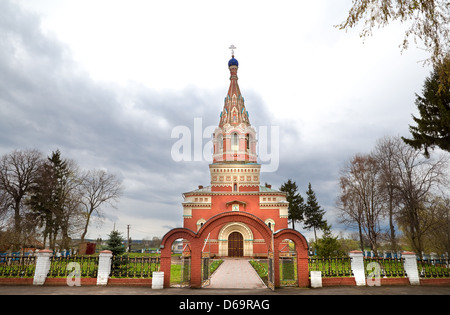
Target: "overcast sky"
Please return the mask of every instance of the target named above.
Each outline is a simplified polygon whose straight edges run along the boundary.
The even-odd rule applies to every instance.
[[[174,128],[186,125],[194,136],[194,119],[201,119],[203,129],[217,125],[229,84],[228,61],[231,57],[229,45],[236,45],[235,56],[239,61],[239,82],[252,125],[279,131],[279,164],[276,170],[261,174],[261,183],[268,182],[276,189],[289,178],[296,181],[304,197],[309,181],[336,234],[345,229],[336,219],[335,202],[339,192],[338,181],[340,168],[356,153],[368,153],[382,136],[408,136],[408,124],[413,124],[411,114],[416,113],[414,101],[431,69],[420,62],[428,57],[418,42],[401,54],[400,47],[406,27],[396,24],[375,31],[373,36],[363,41],[359,36],[359,28],[345,33],[332,26],[344,21],[352,0],[280,1],[252,1],[46,0],[1,0],[0,5],[0,155],[19,149],[35,148],[47,155],[59,148],[64,158],[74,159],[84,169],[105,169],[118,175],[123,181],[125,192],[116,209],[105,208],[103,225],[91,225],[88,237],[105,239],[114,225],[126,235],[126,226],[130,224],[130,236],[134,239],[161,237],[172,228],[182,226],[182,193],[193,190],[199,185],[209,185],[209,160],[175,162],[170,151],[178,139],[170,137]],[[309,238],[313,234],[299,228]]]

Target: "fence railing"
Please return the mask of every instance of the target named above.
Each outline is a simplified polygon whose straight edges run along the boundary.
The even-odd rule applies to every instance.
[[[160,263],[160,256],[142,257],[114,256],[113,256],[111,266],[111,272],[110,276],[117,278],[151,278],[154,271],[159,271]]]
[[[99,259],[98,256],[78,256],[74,255],[76,256],[58,257],[54,256],[50,258],[51,263],[49,272],[48,277],[50,278],[67,277],[71,273],[79,271],[81,277],[86,278],[93,278],[97,277],[98,267],[98,263]],[[75,263],[75,265],[70,263]]]
[[[27,256],[5,255],[0,255],[0,277],[26,278],[31,278],[34,276],[35,266],[35,256]]]
[[[436,258],[438,259],[417,259],[417,264],[420,278],[450,278],[450,259]]]
[[[405,277],[406,275],[404,268],[404,263],[402,258],[394,258],[372,257],[365,257],[364,260],[365,272],[367,276],[371,271],[375,269],[371,263],[377,263],[376,268],[378,268],[380,273],[380,277],[384,278],[401,277]]]
[[[348,277],[352,276],[351,261],[350,257],[333,257],[325,258],[313,257],[309,257],[308,262],[309,271],[321,271],[323,277]]]

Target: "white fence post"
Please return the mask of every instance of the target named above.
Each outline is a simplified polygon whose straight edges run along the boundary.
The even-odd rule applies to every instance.
[[[351,267],[356,283],[357,286],[362,286],[366,285],[366,281],[364,265],[364,260],[362,251],[353,250],[355,251],[349,251],[349,255],[351,259]]]
[[[109,277],[111,270],[111,262],[112,252],[107,250],[106,250],[99,252],[99,261],[97,277],[97,285],[107,285]]]
[[[311,287],[314,288],[321,288],[322,286],[322,278],[321,271],[310,271],[311,283]]]
[[[164,287],[164,272],[153,272],[152,275],[152,289],[163,289]]]
[[[36,253],[36,264],[33,282],[33,285],[42,285],[44,284],[47,277],[48,273],[49,272],[51,263],[50,258],[53,254],[52,250],[47,249],[43,249]]]
[[[420,285],[420,281],[417,263],[417,258],[414,252],[402,252],[402,258],[404,258],[404,269],[409,279],[410,284],[413,285]]]

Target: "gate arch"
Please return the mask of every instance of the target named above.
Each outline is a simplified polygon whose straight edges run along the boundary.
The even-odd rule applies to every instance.
[[[170,287],[170,282],[171,260],[171,248],[174,241],[178,239],[185,239],[193,246],[197,240],[196,233],[189,229],[185,228],[177,228],[171,230],[164,235],[161,244],[160,269],[161,272],[164,272],[164,287],[166,288]]]
[[[297,265],[298,287],[308,287],[309,285],[308,255],[308,244],[305,237],[299,232],[293,229],[283,229],[274,233],[274,248],[278,249],[281,242],[285,239],[289,239],[294,242],[296,250],[297,258]],[[275,258],[274,262],[275,276],[275,285],[276,287],[280,286],[279,263],[279,251],[275,249],[274,254]]]
[[[201,254],[204,240],[208,234],[218,227],[233,223],[239,222],[257,230],[265,241],[269,250],[274,252],[275,286],[280,286],[279,273],[279,255],[277,249],[281,241],[285,239],[291,239],[296,245],[298,264],[298,284],[301,288],[309,286],[308,258],[308,245],[304,236],[296,230],[290,229],[286,229],[280,230],[272,234],[271,229],[259,218],[252,214],[245,212],[230,211],[222,213],[212,217],[207,221],[203,225],[196,233],[190,229],[184,228],[177,228],[170,231],[164,235],[161,244],[161,260],[160,271],[164,271],[164,287],[170,287],[171,246],[176,239],[183,238],[189,241],[191,245],[191,262],[192,266],[191,273],[191,288],[201,288]],[[273,249],[272,246],[272,238],[273,240]]]

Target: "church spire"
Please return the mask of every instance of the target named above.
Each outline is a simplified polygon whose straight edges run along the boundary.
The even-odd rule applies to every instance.
[[[237,48],[233,45],[229,48],[232,49],[232,58],[228,61],[228,66],[230,73],[230,85],[224,101],[224,106],[220,116],[220,122],[214,133],[214,144],[213,163],[257,163],[256,144],[256,131],[250,124],[248,113],[245,107],[244,100],[239,89],[237,72],[239,65],[238,61],[234,57],[234,49]]]
[[[224,125],[229,124],[233,126],[237,126],[241,124],[250,125],[248,114],[245,107],[243,95],[242,97],[239,86],[237,80],[238,82],[237,70],[238,72],[239,63],[234,57],[234,49],[236,49],[235,45],[231,45],[230,48],[232,51],[232,58],[228,61],[228,66],[230,73],[230,85],[226,96],[224,102],[224,107],[220,118],[219,127],[223,127]]]

